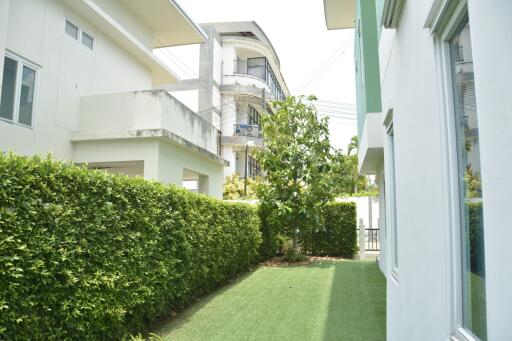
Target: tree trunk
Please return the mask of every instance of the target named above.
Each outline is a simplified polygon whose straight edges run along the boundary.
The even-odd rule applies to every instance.
[[[294,230],[293,241],[293,248],[294,254],[298,254],[298,230],[296,229]]]

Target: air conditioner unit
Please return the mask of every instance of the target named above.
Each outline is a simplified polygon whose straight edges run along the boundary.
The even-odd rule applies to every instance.
[[[237,136],[258,137],[259,137],[260,133],[259,130],[259,126],[255,125],[241,124],[237,125],[235,125],[235,130],[234,135]]]

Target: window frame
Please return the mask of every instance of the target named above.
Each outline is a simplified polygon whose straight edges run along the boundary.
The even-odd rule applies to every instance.
[[[88,32],[88,31],[81,29],[80,30],[80,45],[81,45],[90,51],[94,51],[95,47],[96,43],[95,45],[96,40],[95,36]],[[83,43],[83,35],[84,33],[92,39],[92,46],[91,48]]]
[[[68,18],[65,18],[64,23],[64,31],[65,35],[66,35],[73,40],[79,42],[80,38],[80,27],[73,22],[73,21]],[[68,33],[66,29],[68,23],[69,23],[77,28],[77,36],[76,38]]]
[[[451,311],[451,340],[458,341],[481,341],[478,337],[464,327],[462,273],[463,269],[462,260],[462,224],[460,208],[459,185],[459,172],[457,148],[457,138],[455,116],[455,100],[453,92],[453,79],[449,44],[463,21],[467,18],[469,20],[467,0],[456,0],[451,2],[444,0],[444,6],[439,6],[446,9],[445,13],[437,17],[432,23],[432,28],[437,66],[437,75],[439,86],[440,104],[441,144],[447,147],[442,149],[445,188],[447,188],[446,195],[446,200],[448,208],[448,215],[446,223],[449,228],[446,232],[447,247],[449,251],[448,277],[450,281],[450,298],[451,303],[449,307]]]
[[[34,128],[35,116],[37,104],[39,76],[40,67],[37,65],[14,53],[6,50],[5,53],[4,58],[6,57],[11,59],[17,62],[16,76],[15,83],[14,101],[13,108],[13,118],[11,119],[0,117],[0,120],[13,124],[27,128],[32,129]],[[19,122],[19,114],[21,98],[21,92],[22,78],[23,66],[31,69],[35,71],[34,84],[34,88],[33,101],[30,125]]]
[[[399,264],[398,259],[398,234],[396,192],[396,153],[395,132],[393,120],[393,109],[389,109],[384,122],[384,127],[386,135],[385,173],[386,191],[385,195],[386,201],[386,232],[389,228],[390,246],[391,277],[396,285],[398,285]]]

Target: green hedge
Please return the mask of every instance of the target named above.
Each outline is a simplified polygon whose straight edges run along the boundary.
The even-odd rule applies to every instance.
[[[466,206],[468,218],[469,230],[470,254],[470,263],[472,272],[481,275],[485,274],[485,268],[484,259],[482,256],[484,253],[483,219],[483,204],[480,202],[467,202]]]
[[[324,228],[322,229],[308,231],[302,235],[302,243],[304,251],[308,252],[314,255],[342,256],[351,259],[358,250],[358,240],[356,216],[356,204],[352,202],[339,202],[333,203],[326,206],[324,214]]]
[[[147,322],[182,306],[196,297],[211,290],[250,267],[258,258],[258,250],[261,240],[257,210],[247,205],[226,203],[161,184],[140,179],[108,175],[100,171],[91,171],[46,158],[28,158],[11,155],[0,155],[0,340],[62,340],[69,339],[86,340],[115,339],[129,333],[143,329]]]
[[[261,260],[269,259],[276,256],[281,250],[283,246],[285,238],[284,238],[279,234],[279,230],[271,218],[271,213],[270,208],[265,207],[264,203],[258,206],[258,210],[260,221],[262,239],[262,243],[260,244],[259,253]]]

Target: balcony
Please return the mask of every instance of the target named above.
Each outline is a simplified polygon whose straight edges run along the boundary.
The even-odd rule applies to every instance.
[[[281,88],[277,79],[268,61],[265,57],[260,57],[256,58],[250,58],[246,60],[234,60],[234,76],[241,75],[254,77],[255,79],[260,80],[263,84],[267,86],[269,91],[271,95],[274,100],[284,100],[286,96]]]
[[[218,131],[215,127],[163,90],[142,91],[112,94],[88,96],[81,99],[79,121],[79,131],[73,134],[72,141],[76,143],[90,141],[140,139],[158,138],[172,142],[207,157],[223,162],[218,156]]]
[[[240,124],[235,124],[234,127],[234,131],[233,136],[240,136],[255,137],[260,137],[260,128],[258,125]]]
[[[263,146],[263,140],[260,134],[260,128],[258,125],[240,124],[234,124],[233,129],[233,136],[222,136],[222,143],[227,145],[240,146],[244,146],[250,141],[252,141],[254,146]]]

